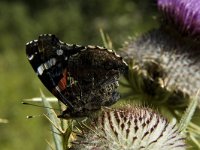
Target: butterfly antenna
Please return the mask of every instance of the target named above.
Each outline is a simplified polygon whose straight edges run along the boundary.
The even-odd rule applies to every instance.
[[[38,107],[51,109],[55,110],[59,110],[60,112],[60,109],[56,109],[54,108],[41,105],[34,104],[26,102],[21,102],[22,104],[27,105],[34,106]]]
[[[30,115],[26,116],[26,119],[32,119],[38,117],[43,117],[48,114],[44,113],[43,114],[35,115]]]
[[[25,119],[31,119],[37,117],[41,117],[43,115],[29,115],[25,117],[27,118]]]

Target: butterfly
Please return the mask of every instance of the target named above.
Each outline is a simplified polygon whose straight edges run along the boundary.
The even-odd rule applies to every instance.
[[[120,97],[119,93],[117,92],[118,82],[119,78],[121,74],[127,71],[128,67],[121,57],[111,50],[98,46],[84,46],[72,44],[68,44],[61,41],[54,35],[50,34],[43,34],[38,37],[38,40],[29,41],[26,45],[26,54],[29,61],[32,67],[45,87],[60,101],[68,107],[57,117],[64,118],[68,118],[88,116],[92,112],[98,110],[103,106],[109,106],[115,103]]]

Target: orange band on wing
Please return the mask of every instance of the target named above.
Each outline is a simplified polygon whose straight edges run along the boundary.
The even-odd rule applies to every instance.
[[[65,90],[67,86],[67,76],[68,78],[67,73],[68,75],[66,68],[63,72],[63,76],[60,81],[59,80],[58,87],[59,87],[61,91]]]

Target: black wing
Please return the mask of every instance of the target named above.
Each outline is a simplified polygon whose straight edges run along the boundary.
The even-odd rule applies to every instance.
[[[47,89],[59,99],[57,100],[59,100],[66,105],[71,109],[74,107],[72,103],[67,98],[70,94],[66,95],[67,86],[68,87],[69,87],[73,85],[73,79],[70,75],[67,69],[67,61],[71,55],[75,54],[76,53],[82,49],[84,49],[84,47],[78,47],[74,45],[66,45],[53,35],[49,34],[45,34],[39,36],[38,40],[35,40],[30,42],[26,44],[26,54],[28,59],[34,70],[37,74],[40,79]]]

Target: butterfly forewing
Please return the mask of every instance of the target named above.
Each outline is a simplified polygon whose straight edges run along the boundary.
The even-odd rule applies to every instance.
[[[29,42],[26,46],[26,51],[28,59],[30,62],[34,70],[35,71],[42,82],[50,92],[52,92],[56,97],[70,108],[71,108],[72,110],[73,106],[69,100],[68,100],[65,92],[67,85],[69,75],[66,67],[67,61],[66,63],[65,57],[69,57],[67,56],[62,56],[57,54],[58,51],[65,51],[59,48],[62,47],[59,45],[60,43],[58,39],[54,36],[48,35],[43,35],[38,37],[40,39]]]

